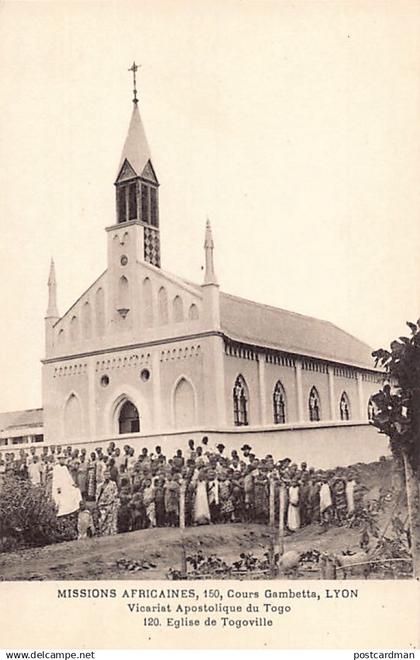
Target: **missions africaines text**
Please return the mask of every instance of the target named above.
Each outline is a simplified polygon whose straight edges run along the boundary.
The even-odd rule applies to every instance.
[[[118,596],[122,598],[157,599],[193,599],[198,600],[200,594],[193,588],[151,588],[139,589],[135,588],[127,589],[123,589],[119,594],[116,588],[69,588],[65,589],[57,589],[57,598],[88,598],[98,599],[117,598]],[[259,598],[260,595],[266,598],[310,598],[319,599],[318,592],[307,589],[294,590],[290,588],[283,591],[275,591],[269,588],[265,589],[263,593],[256,591],[241,591],[236,588],[228,589],[224,595],[228,598]]]

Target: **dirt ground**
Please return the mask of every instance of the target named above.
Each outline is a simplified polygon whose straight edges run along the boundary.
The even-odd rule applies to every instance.
[[[69,542],[0,555],[0,580],[66,580],[133,579],[138,580],[165,579],[170,568],[181,569],[182,542],[188,555],[201,549],[205,555],[216,554],[229,563],[238,559],[241,552],[251,551],[253,555],[262,557],[270,542],[270,529],[264,525],[250,524],[224,524],[189,528],[183,531],[173,528],[161,528],[137,531],[110,537],[95,538]],[[306,551],[312,549],[334,551],[349,548],[357,551],[360,534],[358,530],[334,527],[326,531],[318,525],[314,525],[285,537],[285,550]],[[118,567],[117,561],[121,559],[152,562],[157,567],[134,572]]]

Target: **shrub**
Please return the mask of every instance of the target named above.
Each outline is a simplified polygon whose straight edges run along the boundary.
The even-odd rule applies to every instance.
[[[47,497],[42,487],[32,485],[30,481],[11,475],[4,475],[0,498],[0,539],[9,540],[0,544],[4,552],[10,543],[10,539],[14,539],[17,546],[39,546],[53,542],[57,535],[57,524],[56,507],[53,501]]]

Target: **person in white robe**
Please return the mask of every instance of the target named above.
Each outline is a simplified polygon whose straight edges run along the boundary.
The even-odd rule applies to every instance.
[[[346,490],[347,510],[349,516],[353,514],[355,509],[354,495],[355,485],[356,487],[356,482],[353,475],[349,475],[346,484]]]
[[[298,483],[294,482],[289,488],[289,499],[287,521],[287,526],[290,531],[296,531],[300,526],[299,498],[299,488]]]
[[[58,509],[57,513],[57,517],[68,515],[78,510],[80,502],[82,498],[79,488],[75,484],[69,471],[65,463],[65,456],[60,456],[58,464],[54,465],[52,476],[52,498],[56,504]]]
[[[332,499],[330,486],[327,479],[323,477],[322,484],[320,490],[320,520],[321,524],[327,524],[330,522],[332,509]]]
[[[40,465],[39,461],[38,456],[34,455],[30,463],[28,465],[28,474],[29,478],[33,485],[41,485],[41,474]]]
[[[207,482],[205,472],[201,470],[196,483],[196,488],[194,502],[193,520],[196,525],[202,525],[209,524],[211,520],[210,513],[207,490]]]

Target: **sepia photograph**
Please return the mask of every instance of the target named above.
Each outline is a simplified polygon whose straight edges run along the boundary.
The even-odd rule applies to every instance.
[[[87,581],[239,581],[412,580],[420,576],[420,403],[419,58],[419,3],[261,2],[144,2],[2,3],[0,16],[1,100],[1,228],[2,388],[0,392],[0,581]]]

